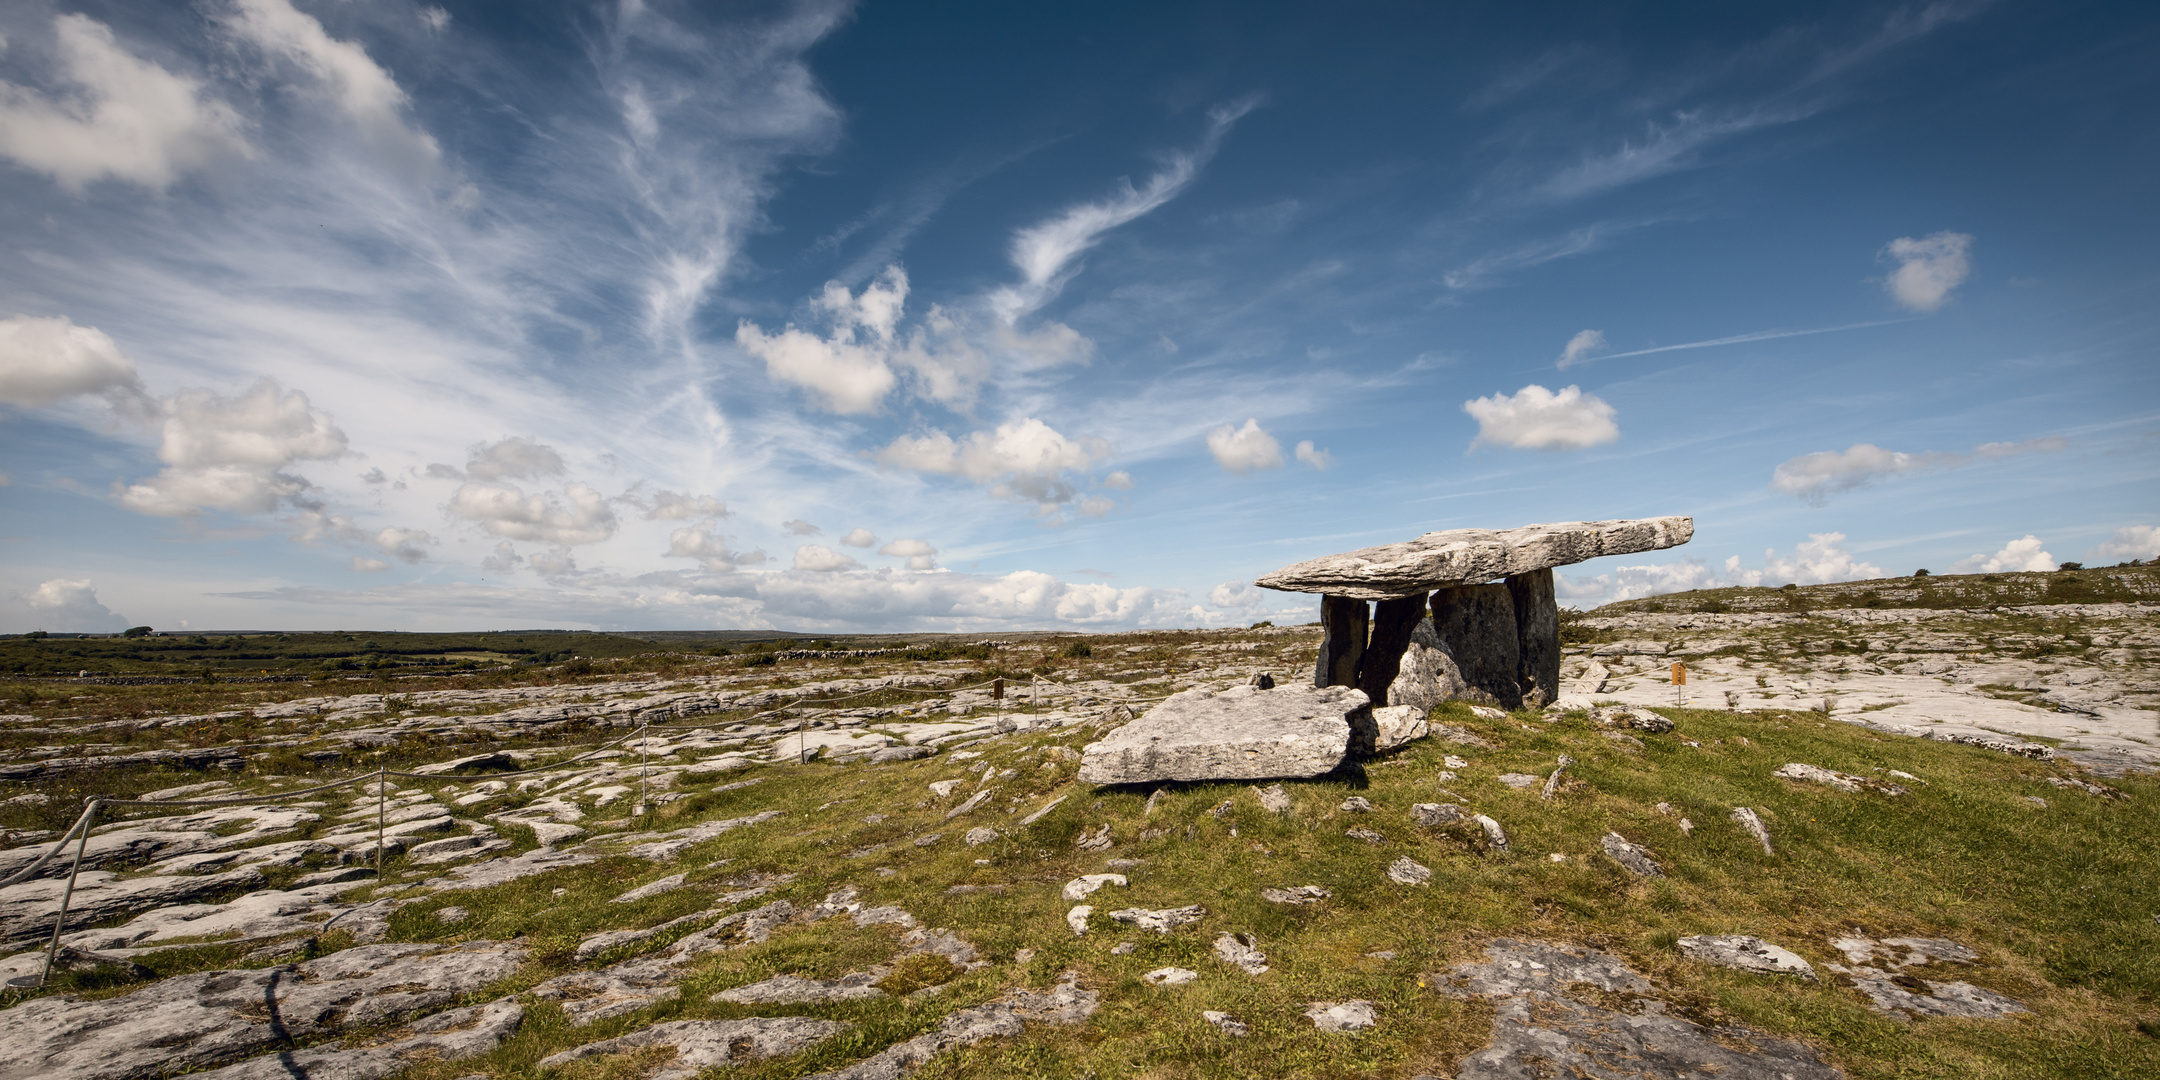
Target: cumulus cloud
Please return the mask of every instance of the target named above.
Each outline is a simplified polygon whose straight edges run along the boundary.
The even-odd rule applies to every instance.
[[[1920,239],[1903,237],[1893,240],[1883,249],[1882,257],[1898,264],[1885,280],[1885,287],[1899,304],[1913,311],[1926,313],[1938,310],[1948,301],[1951,292],[1968,278],[1971,270],[1970,250],[1974,239],[1970,234],[1942,231]]]
[[[889,267],[857,296],[837,282],[829,282],[811,307],[830,320],[830,329],[822,335],[790,325],[772,335],[745,319],[737,325],[736,341],[747,353],[764,361],[771,378],[807,389],[829,411],[844,414],[874,413],[897,380],[887,358],[908,290],[907,276],[899,267]]]
[[[1332,455],[1328,450],[1317,449],[1311,440],[1302,440],[1295,446],[1295,457],[1297,461],[1308,465],[1316,470],[1324,470],[1332,466]]]
[[[500,541],[488,556],[484,557],[481,564],[484,569],[497,573],[510,573],[525,562],[524,558],[516,552],[514,545],[508,541]]]
[[[857,527],[841,538],[839,542],[846,546],[866,548],[876,545],[876,537],[868,529]]]
[[[1206,436],[1207,446],[1217,462],[1226,471],[1241,474],[1262,470],[1282,468],[1284,462],[1281,445],[1270,433],[1260,427],[1256,418],[1249,418],[1242,427],[1230,424],[1221,425],[1209,431]]]
[[[116,491],[118,503],[143,514],[184,517],[210,509],[265,513],[311,489],[307,480],[282,470],[301,460],[329,460],[347,453],[347,439],[327,414],[311,405],[304,392],[283,390],[267,378],[239,397],[226,398],[205,390],[184,390],[167,402],[158,458],[167,466],[156,476]]]
[[[1069,277],[1072,263],[1108,232],[1164,205],[1187,187],[1218,148],[1231,126],[1254,106],[1250,101],[1211,109],[1208,128],[1196,148],[1174,155],[1138,189],[1124,179],[1110,198],[1074,206],[1045,221],[1019,230],[1010,242],[1009,257],[1022,276],[1020,283],[995,290],[988,302],[999,319],[1010,326],[1054,297]]]
[[[1616,441],[1620,433],[1614,420],[1615,410],[1606,402],[1571,385],[1556,393],[1536,384],[1526,386],[1513,395],[1495,395],[1465,402],[1461,409],[1479,423],[1479,431],[1471,446],[1490,445],[1516,449],[1582,449]]]
[[[29,407],[42,406],[75,396],[99,394],[134,412],[146,413],[154,407],[143,389],[135,365],[104,332],[92,327],[78,326],[65,317],[17,316],[0,321],[0,403]]]
[[[1099,486],[1107,489],[1118,490],[1130,490],[1133,486],[1133,480],[1129,473],[1119,469],[1108,474],[1099,482]]]
[[[50,176],[65,189],[79,194],[92,182],[108,177],[162,191],[182,173],[202,168],[223,157],[249,155],[240,117],[226,104],[206,97],[199,82],[136,56],[118,44],[108,26],[82,15],[64,14],[53,19],[58,76],[75,93],[53,97],[0,81],[0,153],[23,167]]]
[[[441,158],[439,147],[433,137],[408,125],[403,115],[409,99],[388,72],[375,63],[360,45],[332,38],[317,19],[297,10],[286,0],[237,0],[222,21],[234,37],[298,68],[323,88],[337,109],[356,127],[363,143],[381,164],[415,179],[427,179]]]
[[[823,573],[857,569],[862,565],[851,557],[821,545],[807,544],[798,547],[793,558],[793,568],[799,571]]]
[[[566,547],[556,547],[527,557],[527,566],[544,577],[554,578],[574,573],[577,569],[574,559]]]
[[[700,517],[717,518],[727,517],[729,510],[723,502],[710,496],[694,496],[663,489],[655,492],[648,503],[642,504],[645,520],[687,520]]]
[[[1052,507],[1071,501],[1078,493],[1066,473],[1084,470],[1111,451],[1103,440],[1090,438],[1071,439],[1033,417],[1004,423],[989,432],[977,431],[959,443],[942,430],[932,429],[927,435],[899,437],[876,454],[881,462],[919,472],[958,476],[990,487],[992,495],[1021,499]]]
[[[353,556],[349,562],[349,568],[355,572],[380,572],[388,570],[390,566],[388,562],[376,559],[359,556]]]
[[[2160,526],[2146,525],[2133,525],[2119,528],[2110,539],[2091,549],[2086,556],[2086,563],[2097,564],[2135,560],[2160,559]]]
[[[467,476],[479,480],[533,480],[562,475],[566,464],[553,448],[527,437],[509,437],[495,443],[474,448],[464,471]]]
[[[821,532],[820,528],[802,519],[794,519],[783,523],[782,527],[792,535],[802,536],[815,535]]]
[[[101,603],[90,580],[55,579],[44,582],[22,599],[42,629],[51,631],[92,633],[116,631],[127,627],[127,620]]]
[[[1093,517],[1097,518],[1106,516],[1117,507],[1116,500],[1106,496],[1093,495],[1081,498],[1075,509],[1081,517]]]
[[[502,538],[560,545],[590,544],[609,539],[617,529],[617,520],[605,497],[589,486],[578,482],[567,485],[562,492],[527,493],[515,485],[471,481],[462,485],[453,495],[446,509],[453,515],[480,525],[486,532]]]
[[[1727,558],[1721,572],[1697,559],[1685,558],[1666,564],[1619,566],[1601,574],[1583,576],[1557,575],[1556,595],[1584,608],[1621,600],[1701,589],[1738,586],[1773,587],[1785,584],[1816,584],[1887,577],[1882,568],[1860,560],[1844,548],[1845,533],[1813,533],[1788,556],[1780,556],[1775,549],[1766,549],[1761,566],[1747,567],[1737,555]]]
[[[1273,597],[1269,593],[1256,587],[1249,582],[1239,580],[1224,582],[1217,585],[1209,593],[1208,602],[1216,608],[1245,612],[1261,610]]]
[[[379,550],[407,563],[419,563],[428,558],[424,546],[435,542],[434,538],[426,531],[396,527],[387,527],[375,534],[372,540]]]
[[[691,527],[674,530],[670,535],[669,557],[697,559],[707,571],[728,571],[744,565],[764,562],[762,551],[745,554],[729,549],[715,522],[706,521]]]
[[[310,506],[302,509],[297,518],[300,530],[293,538],[296,542],[313,543],[329,541],[368,546],[381,553],[408,563],[419,563],[427,560],[426,546],[436,543],[436,539],[426,531],[394,526],[373,530],[360,525],[348,518],[330,513],[318,507]]]
[[[2050,572],[2058,567],[2052,555],[2043,549],[2043,542],[2034,535],[2028,534],[2020,539],[2010,541],[2003,548],[1992,554],[1974,554],[1951,565],[1947,572],[1955,574],[2022,572]]]
[[[885,545],[878,550],[881,555],[906,558],[909,570],[928,571],[937,569],[935,558],[938,550],[921,539],[904,538]]]
[[[1935,451],[1916,453],[1890,451],[1870,443],[1857,443],[1843,451],[1823,451],[1797,456],[1774,468],[1771,487],[1819,505],[1832,494],[1861,487],[1880,480],[1941,469],[1962,467],[1978,460],[1995,460],[2030,453],[2054,452],[2067,446],[2067,441],[2054,435],[2020,442],[1997,442],[1980,445],[1970,454]]]
[[[1563,370],[1587,360],[1606,350],[1608,344],[1604,334],[1600,330],[1586,329],[1575,334],[1567,343],[1557,362],[1557,367]]]

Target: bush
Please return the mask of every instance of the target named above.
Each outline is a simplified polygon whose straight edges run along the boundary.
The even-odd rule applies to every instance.
[[[2081,562],[2070,561],[2060,563],[2057,569],[2060,571],[2079,571],[2085,569]],[[131,636],[133,631],[129,631]]]
[[[153,628],[149,626],[137,626],[126,629],[121,636],[128,639],[147,637],[153,632]]]
[[[1067,645],[1061,654],[1068,658],[1083,659],[1092,657],[1092,647],[1090,643],[1083,641],[1076,641]]]
[[[1916,578],[1926,577],[1930,576],[1930,571],[1924,568],[1916,570],[1912,576]]]

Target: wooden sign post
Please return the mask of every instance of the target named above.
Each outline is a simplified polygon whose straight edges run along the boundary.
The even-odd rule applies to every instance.
[[[1687,676],[1684,663],[1674,662],[1671,666],[1671,678],[1676,694],[1676,704],[1684,705],[1684,691],[1687,681]]]

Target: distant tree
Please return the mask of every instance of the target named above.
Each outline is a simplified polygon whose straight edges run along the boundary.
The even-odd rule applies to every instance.
[[[146,625],[128,628],[123,632],[122,637],[132,639],[147,637],[153,632],[153,628]]]
[[[1912,576],[1917,578],[1930,576],[1930,570],[1922,568],[1915,571]]]
[[[2084,569],[2082,562],[2061,562],[2057,569],[2061,571],[2079,571]]]
[[[22,636],[27,640],[41,640],[45,639],[49,636],[47,631],[40,629],[26,633]]]

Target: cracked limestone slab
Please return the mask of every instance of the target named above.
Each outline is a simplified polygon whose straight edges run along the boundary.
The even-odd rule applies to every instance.
[[[223,892],[259,888],[266,880],[261,872],[251,867],[223,874],[123,878],[109,871],[84,871],[75,878],[65,927],[77,930],[155,908],[187,903]],[[25,881],[0,890],[0,940],[13,940],[41,932],[49,934],[68,883],[64,875],[57,879],[47,878]]]
[[[1782,1080],[1843,1080],[1843,1074],[1802,1044],[1737,1026],[1709,1029],[1666,1013],[1663,1003],[1649,996],[1653,986],[1617,957],[1580,947],[1501,939],[1488,944],[1486,963],[1464,962],[1429,980],[1429,985],[1444,997],[1493,999],[1492,1044],[1463,1058],[1456,1068],[1456,1080],[1517,1080],[1530,1076],[1563,1075],[1599,1080],[1691,1080],[1710,1075]],[[1580,984],[1637,998],[1631,1013],[1589,1005],[1566,994],[1568,987]]]
[[[991,1038],[1020,1036],[1030,1024],[1072,1025],[1087,1021],[1100,1006],[1097,993],[1079,986],[1077,972],[1066,971],[1049,992],[1014,989],[982,1005],[961,1009],[946,1017],[935,1030],[891,1046],[855,1065],[809,1077],[805,1080],[894,1080],[946,1050],[975,1044]]]
[[[191,1080],[293,1080],[297,1077],[313,1080],[375,1080],[423,1063],[466,1059],[493,1051],[521,1025],[525,1009],[511,998],[495,1002],[437,1013],[409,1026],[407,1035],[351,1048],[323,1046],[266,1055],[207,1073],[191,1074]]]
[[[1720,966],[1761,974],[1785,974],[1796,975],[1809,982],[1817,981],[1817,976],[1808,961],[1789,951],[1752,936],[1742,935],[1694,935],[1680,938],[1677,944],[1683,955]]]
[[[1263,690],[1247,685],[1218,692],[1202,687],[1172,695],[1139,718],[1084,748],[1079,779],[1097,785],[1176,781],[1316,777],[1335,770],[1350,753],[1354,727],[1369,726],[1369,697],[1353,687],[1290,685]]]
[[[704,1069],[797,1053],[846,1030],[850,1024],[804,1017],[730,1019],[664,1022],[624,1036],[588,1044],[544,1058],[538,1063],[541,1069],[554,1069],[584,1058],[649,1047],[671,1047],[675,1057],[643,1075],[646,1080],[690,1080]]]
[[[1429,533],[1409,541],[1366,548],[1298,563],[1258,577],[1255,584],[1268,589],[1324,594],[1367,600],[1393,599],[1460,585],[1482,583],[1607,555],[1632,554],[1678,546],[1692,538],[1694,527],[1692,517],[1676,517],[1540,524],[1505,530],[1461,529]]]

